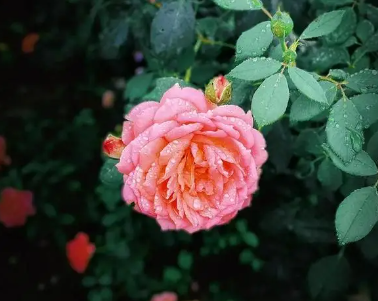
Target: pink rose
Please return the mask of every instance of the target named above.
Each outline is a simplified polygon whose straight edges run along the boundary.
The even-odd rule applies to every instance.
[[[178,299],[176,294],[172,292],[162,292],[164,293],[156,294],[151,298],[151,301],[177,301]]]
[[[135,203],[134,210],[155,218],[163,230],[181,229],[191,233],[229,222],[240,210],[250,205],[252,196],[257,189],[261,167],[267,159],[264,137],[254,127],[251,112],[246,113],[238,106],[231,105],[217,106],[206,100],[202,91],[191,88],[181,88],[176,84],[164,94],[159,103],[151,101],[142,103],[132,109],[123,125],[122,140],[126,146],[123,150],[117,168],[124,176],[123,197],[128,204]]]

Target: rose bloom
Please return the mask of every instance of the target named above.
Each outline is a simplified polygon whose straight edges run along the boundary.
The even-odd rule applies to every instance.
[[[123,126],[122,140],[126,147],[123,150],[117,168],[124,176],[123,197],[128,204],[135,203],[134,210],[155,218],[163,230],[184,230],[191,233],[229,222],[240,210],[250,205],[253,193],[257,190],[261,167],[267,159],[265,140],[259,131],[253,128],[252,112],[245,113],[240,107],[232,105],[217,106],[206,99],[202,91],[191,88],[182,88],[177,84],[164,94],[160,102],[148,101],[140,104],[130,111]]]
[[[7,228],[14,227],[18,227],[22,226],[26,223],[27,217],[35,214],[35,209],[33,205],[33,193],[30,191],[19,190],[9,187],[2,190],[0,197],[0,220]]]
[[[177,301],[178,299],[176,293],[172,292],[162,292],[164,293],[156,294],[152,297],[150,301]]]

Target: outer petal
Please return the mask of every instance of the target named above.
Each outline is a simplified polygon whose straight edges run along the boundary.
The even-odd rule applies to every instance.
[[[130,120],[131,121],[135,121],[137,117],[141,115],[146,110],[152,107],[158,107],[160,103],[152,101],[146,101],[148,102],[144,102],[138,105],[131,110],[127,116],[126,114],[126,119]]]
[[[162,98],[160,102],[163,104],[169,99],[176,98],[180,98],[190,102],[197,108],[198,112],[206,112],[213,107],[213,104],[207,101],[205,97],[203,91],[188,87],[181,88],[177,83],[176,85],[175,85],[167,91],[165,93]]]
[[[127,145],[135,138],[133,130],[133,123],[129,121],[125,121],[123,124],[122,136],[122,140],[125,145]]]

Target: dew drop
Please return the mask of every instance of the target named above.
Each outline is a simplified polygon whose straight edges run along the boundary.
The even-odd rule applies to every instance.
[[[195,199],[193,203],[194,210],[195,209],[200,209],[201,207],[201,203],[199,199]]]

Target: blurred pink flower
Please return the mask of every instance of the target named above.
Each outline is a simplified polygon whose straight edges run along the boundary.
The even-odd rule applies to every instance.
[[[112,108],[114,104],[115,96],[113,91],[109,90],[103,93],[102,100],[102,107],[105,108]]]
[[[24,191],[15,189],[10,187],[5,189],[1,192],[0,199],[0,221],[7,227],[17,227],[22,226],[25,224],[27,217],[35,214],[35,210],[33,204],[33,195],[31,191]]]
[[[261,167],[267,159],[267,153],[265,149],[265,140],[260,132],[253,128],[252,112],[245,113],[240,107],[232,105],[217,106],[206,99],[202,91],[191,88],[181,88],[177,83],[163,95],[160,102],[148,101],[135,106],[126,117],[128,121],[124,122],[122,137],[123,142],[126,146],[116,167],[124,176],[123,197],[128,204],[135,203],[134,209],[156,219],[163,230],[184,230],[190,233],[224,224],[234,218],[238,211],[250,205],[253,193],[257,190]]]
[[[11,163],[11,159],[10,158],[7,154],[6,149],[6,141],[4,137],[0,136],[0,167],[1,169],[1,165],[9,165]]]
[[[162,292],[164,293],[156,294],[151,298],[151,301],[177,301],[178,299],[176,293],[172,292]]]
[[[68,242],[66,246],[66,254],[70,264],[72,268],[78,273],[84,273],[96,249],[95,245],[91,243],[87,234],[83,232],[78,232],[74,239]]]

